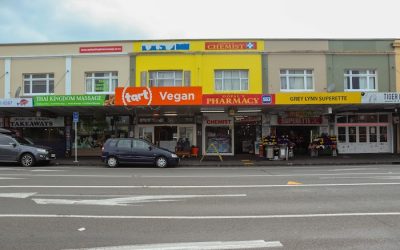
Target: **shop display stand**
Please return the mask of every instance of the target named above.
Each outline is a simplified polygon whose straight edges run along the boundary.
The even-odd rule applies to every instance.
[[[201,159],[200,160],[201,163],[202,161],[205,157],[206,156],[208,156],[207,153],[211,149],[215,151],[212,153],[216,153],[218,156],[221,162],[223,161],[222,155],[219,152],[216,146],[215,146],[212,142],[206,150],[206,151],[205,155],[204,153]]]

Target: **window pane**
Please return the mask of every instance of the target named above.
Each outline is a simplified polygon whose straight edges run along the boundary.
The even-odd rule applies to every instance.
[[[286,77],[281,77],[281,89],[287,89],[287,86]]]
[[[307,77],[307,89],[309,90],[313,89],[313,84],[312,77]]]
[[[225,79],[229,79],[232,78],[232,71],[224,71],[224,77]]]
[[[373,126],[374,127],[369,127],[370,140],[368,141],[373,142],[377,142],[377,127]]]
[[[304,74],[304,70],[295,70],[294,73],[297,74]]]
[[[49,78],[54,78],[54,74],[49,74]]]
[[[86,72],[85,75],[85,77],[92,77],[93,74],[91,73]]]
[[[95,79],[95,92],[108,92],[109,90],[109,80],[107,79]]]
[[[118,72],[112,72],[112,76],[117,77],[118,76]]]
[[[337,123],[347,123],[347,116],[345,115],[343,116],[337,116]]]
[[[359,78],[360,84],[360,89],[368,89],[367,78],[368,77],[361,77]]]
[[[54,80],[49,80],[49,93],[54,93]]]
[[[32,93],[46,93],[47,91],[47,87],[46,89],[47,84],[45,80],[35,80],[37,81],[33,81],[32,88]]]
[[[113,79],[112,82],[112,86],[110,90],[110,92],[114,92],[115,90],[116,87],[117,89],[118,85],[118,80],[117,79]]]
[[[387,142],[387,127],[385,126],[380,126],[379,128],[380,132],[379,130],[380,134],[380,142]]]
[[[352,80],[352,88],[350,88],[354,90],[356,89],[360,89],[360,81],[359,77],[353,77]]]
[[[367,128],[365,127],[359,127],[359,141],[360,143],[367,142]]]
[[[344,143],[346,142],[346,127],[338,127],[338,141]]]
[[[348,122],[351,123],[357,123],[358,121],[358,116],[356,115],[349,115],[348,118]]]
[[[215,78],[222,78],[222,71],[218,70],[216,71],[215,72]]]
[[[92,80],[90,79],[86,79],[86,91],[89,92],[93,92],[92,85]]]
[[[107,76],[108,78],[109,74],[108,73],[100,72],[95,72],[94,75],[94,77],[106,77]]]
[[[248,78],[248,70],[242,70],[241,73],[240,77],[243,78]]]
[[[126,149],[131,149],[131,140],[120,140],[117,145],[117,148]]]
[[[306,70],[306,74],[312,74],[312,70]]]
[[[247,80],[242,80],[241,83],[241,90],[248,90],[249,89],[248,86],[248,80],[246,79]]]
[[[232,71],[232,78],[240,79],[238,78],[240,78],[240,74],[239,71]]]
[[[30,82],[29,81],[25,81],[24,84],[24,93],[30,93]]]
[[[302,77],[293,77],[289,78],[289,89],[304,89],[304,78]]]
[[[220,79],[215,79],[215,90],[222,90],[222,80]]]
[[[382,115],[379,115],[379,122],[388,122],[388,115],[384,114],[380,114]]]
[[[36,79],[39,78],[47,78],[47,75],[45,74],[32,74],[32,78]]]
[[[232,81],[232,89],[235,90],[240,90],[240,80],[238,79],[232,79],[231,83]]]
[[[351,89],[351,80],[350,82],[351,77],[345,77],[345,83],[346,89]]]
[[[375,81],[375,77],[369,77],[369,88],[367,89],[375,90],[376,88]]]
[[[287,72],[287,70],[280,70],[280,74],[286,74]]]
[[[224,82],[224,86],[223,84],[224,90],[232,90],[232,80],[230,79],[225,79]]]
[[[356,127],[350,127],[348,128],[349,130],[349,142],[351,143],[355,143],[356,141]]]

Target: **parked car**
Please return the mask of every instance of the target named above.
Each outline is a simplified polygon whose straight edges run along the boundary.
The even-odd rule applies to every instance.
[[[29,167],[33,166],[37,163],[43,163],[48,164],[52,160],[56,158],[55,154],[51,148],[44,146],[36,145],[22,137],[17,136],[9,134],[0,133],[0,162],[19,162],[23,167]]]
[[[108,167],[116,167],[120,164],[152,164],[160,168],[175,166],[179,164],[179,157],[174,153],[166,149],[161,148],[154,145],[145,140],[140,139],[126,138],[115,138],[113,139],[108,139],[105,143],[102,149],[102,161],[105,162]]]

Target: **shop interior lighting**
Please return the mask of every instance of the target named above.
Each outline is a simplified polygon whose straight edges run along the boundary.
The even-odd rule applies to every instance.
[[[201,110],[202,113],[222,113],[226,111],[223,110]]]
[[[164,116],[178,116],[178,114],[176,113],[164,113]]]
[[[262,110],[260,109],[248,109],[244,110],[239,110],[236,112],[241,113],[249,113],[262,112]]]

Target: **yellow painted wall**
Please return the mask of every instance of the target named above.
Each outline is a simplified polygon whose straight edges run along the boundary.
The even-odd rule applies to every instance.
[[[191,71],[191,86],[203,86],[203,94],[222,93],[242,93],[251,94],[262,93],[262,77],[261,54],[237,53],[223,54],[219,53],[195,54],[172,54],[163,53],[159,54],[154,53],[150,54],[139,54],[136,58],[136,86],[140,86],[140,75],[142,71],[171,70]],[[229,70],[233,69],[249,69],[249,91],[237,91],[233,92],[217,91],[214,90],[214,70]]]

